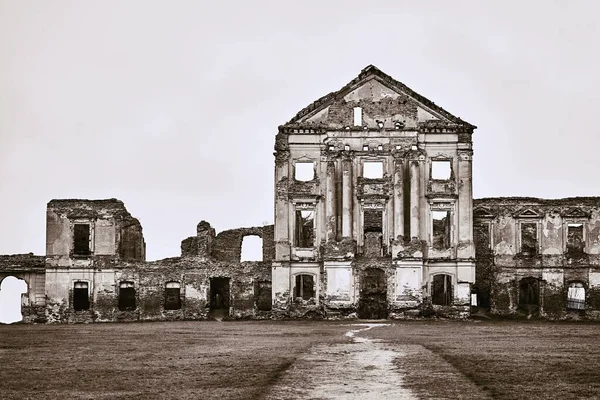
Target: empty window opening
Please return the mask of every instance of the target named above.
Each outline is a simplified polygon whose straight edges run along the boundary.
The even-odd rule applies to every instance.
[[[520,280],[519,285],[519,308],[529,313],[529,314],[533,314],[538,311],[539,307],[539,281],[535,278],[531,277],[527,277]]]
[[[371,179],[379,179],[383,177],[383,163],[379,161],[365,161],[363,165],[363,177]]]
[[[447,180],[451,178],[451,162],[447,160],[442,161],[432,161],[431,174],[431,179],[438,180]]]
[[[353,110],[353,112],[354,126],[362,126],[362,108],[360,107],[354,107]]]
[[[367,145],[363,145],[363,151],[369,151],[369,146]]]
[[[164,310],[179,310],[181,307],[180,286],[179,282],[172,281],[165,284],[165,297]]]
[[[76,255],[90,255],[90,224],[74,224],[74,234],[73,253]]]
[[[363,225],[364,237],[364,254],[368,256],[382,256],[383,246],[382,223],[383,223],[382,210],[378,209],[368,209],[364,211],[364,221]]]
[[[378,150],[381,151],[383,150],[383,145],[378,145]]]
[[[219,278],[210,278],[210,308],[213,310],[228,310],[230,306],[230,278],[217,277]]]
[[[22,301],[22,294],[27,292],[27,285],[25,281],[9,275],[8,277],[4,278],[0,284],[0,323],[8,324],[21,321],[23,319],[21,311]]]
[[[452,276],[445,274],[439,274],[433,276],[432,287],[432,304],[438,305],[447,306],[452,304],[453,293],[452,280]]]
[[[536,255],[538,250],[537,225],[537,223],[533,222],[529,222],[527,223],[521,223],[521,253],[524,255]]]
[[[350,151],[350,146],[349,145],[345,145],[344,148],[345,151]]]
[[[244,236],[242,240],[241,255],[241,261],[262,261],[262,244],[262,238],[256,235],[250,235],[248,236]]]
[[[315,297],[315,292],[314,277],[311,275],[297,275],[295,279],[295,298],[302,298],[302,300],[309,300]]]
[[[568,224],[567,229],[567,254],[574,255],[579,255],[584,253],[585,242],[583,236],[583,224]]]
[[[136,309],[136,294],[135,290],[134,283],[130,281],[122,281],[119,286],[119,311],[132,311]]]
[[[87,282],[81,282],[77,281],[79,282],[74,282],[73,295],[73,310],[78,311],[89,310],[90,303],[89,302],[89,286]]]
[[[298,181],[310,181],[314,179],[314,164],[311,162],[295,162],[295,179]]]
[[[295,242],[296,240],[295,246],[301,248],[310,248],[314,247],[314,210],[296,210],[296,223],[295,225],[296,229]]]
[[[257,281],[255,287],[255,295],[256,303],[258,310],[263,311],[270,311],[272,308],[272,283],[268,281]]]
[[[567,309],[574,310],[585,310],[585,288],[582,282],[573,282],[569,284],[567,295]]]
[[[432,211],[432,244],[433,248],[437,249],[442,250],[450,248],[451,242],[451,216],[450,211]]]

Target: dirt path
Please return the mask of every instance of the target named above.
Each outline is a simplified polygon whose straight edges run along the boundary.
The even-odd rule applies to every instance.
[[[269,400],[288,399],[416,399],[413,393],[403,386],[403,375],[394,364],[395,358],[404,356],[402,351],[398,346],[394,346],[360,335],[365,331],[389,324],[352,324],[345,336],[351,338],[352,342],[329,346],[319,345],[314,347],[307,353],[299,357],[267,394],[265,398]]]

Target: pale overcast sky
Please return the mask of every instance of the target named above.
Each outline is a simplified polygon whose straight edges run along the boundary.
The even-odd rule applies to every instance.
[[[277,128],[310,102],[346,84],[371,63],[442,107],[478,127],[474,135],[474,197],[505,196],[565,197],[600,196],[597,116],[600,109],[600,1],[238,1],[234,2],[170,1],[0,1],[0,254],[27,253],[45,254],[45,207],[50,198],[117,198],[124,201],[128,209],[143,225],[149,260],[180,255],[180,240],[194,234],[197,222],[207,220],[218,230],[273,223],[273,146]]]

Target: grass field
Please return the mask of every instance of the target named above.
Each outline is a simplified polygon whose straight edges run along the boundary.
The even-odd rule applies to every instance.
[[[407,398],[468,398],[535,399],[600,398],[600,325],[534,322],[454,322],[434,321],[394,323],[382,321],[384,325],[363,329],[354,336],[366,339],[369,343],[359,342],[346,334],[360,322],[190,322],[71,325],[0,325],[0,399],[62,399],[73,398],[96,399],[260,399],[297,398],[386,398],[370,390],[370,396],[358,395],[362,381],[365,386],[376,384],[378,371],[389,381],[390,371],[383,368],[383,356],[392,360],[395,377],[408,392]],[[354,365],[356,360],[365,362],[363,375]],[[320,388],[319,395],[309,389],[317,384]],[[351,379],[355,383],[340,391]],[[328,388],[323,382],[337,385]]]

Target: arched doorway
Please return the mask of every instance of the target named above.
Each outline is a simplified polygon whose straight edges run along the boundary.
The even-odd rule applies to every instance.
[[[364,319],[384,319],[388,317],[387,288],[387,278],[385,273],[382,269],[376,268],[368,268],[360,274],[360,296],[358,304],[358,317]]]
[[[22,294],[27,292],[28,288],[26,282],[13,276],[5,277],[0,284],[0,323],[8,324],[21,321],[23,319],[21,311],[22,301]]]

